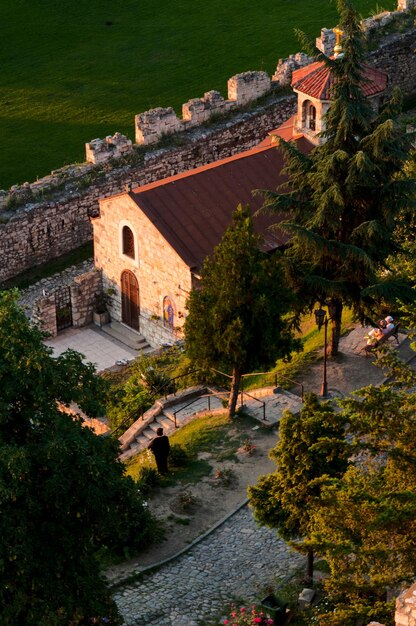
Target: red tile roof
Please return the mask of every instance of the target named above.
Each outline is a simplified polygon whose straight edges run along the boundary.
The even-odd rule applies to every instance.
[[[311,97],[323,100],[330,100],[334,79],[327,65],[323,62],[315,62],[300,69],[293,72],[292,77],[292,88],[306,94]],[[382,92],[386,89],[388,80],[388,75],[384,72],[371,67],[363,62],[362,66],[362,77],[363,75],[362,92],[367,98]]]
[[[284,164],[281,152],[275,146],[257,147],[229,158],[134,189],[129,195],[172,247],[190,268],[200,268],[204,259],[220,241],[225,230],[230,223],[232,214],[239,203],[249,204],[255,213],[261,206],[264,198],[252,195],[252,189],[275,189],[286,179],[280,174]],[[255,218],[255,229],[265,234],[265,250],[272,250],[288,241],[284,233],[268,230],[269,225],[281,220],[263,216]],[[300,150],[307,153],[314,147],[303,135],[296,140]]]

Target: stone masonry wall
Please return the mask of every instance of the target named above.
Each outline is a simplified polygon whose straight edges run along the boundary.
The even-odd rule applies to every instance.
[[[272,82],[270,78],[265,72],[260,71],[239,73],[228,80],[228,100],[224,99],[218,91],[207,91],[202,98],[195,98],[190,100],[182,106],[182,119],[178,118],[172,108],[156,108],[135,116],[135,136],[137,144],[148,145],[155,143],[163,136],[182,131],[207,121],[213,114],[223,113],[233,108],[240,106],[257,99],[270,91]]]
[[[72,310],[72,319],[74,327],[81,327],[90,324],[93,320],[93,313],[96,296],[101,292],[101,271],[94,271],[82,274],[76,277],[70,287]]]
[[[396,603],[395,622],[396,626],[416,626],[416,584],[414,584],[406,590],[397,598]]]
[[[73,327],[81,327],[90,324],[93,320],[93,313],[96,296],[101,292],[101,271],[93,270],[79,275],[75,277],[69,287],[71,296],[72,316]],[[32,321],[37,324],[43,331],[47,332],[53,337],[58,334],[55,298],[55,293],[51,292],[36,299],[31,312]]]
[[[60,256],[92,239],[92,230],[89,217],[98,213],[98,199],[116,194],[123,190],[127,184],[138,186],[247,150],[261,141],[271,129],[275,128],[294,113],[297,99],[293,96],[279,98],[258,110],[237,115],[232,119],[209,129],[197,129],[187,134],[187,143],[183,146],[150,151],[145,155],[141,164],[111,168],[108,164],[102,168],[102,176],[96,178],[82,191],[63,190],[61,198],[40,204],[23,207],[5,224],[0,224],[0,282],[12,277],[30,267]]]
[[[53,337],[57,335],[57,326],[56,311],[55,298],[54,294],[52,294],[39,298],[35,303],[32,314],[32,321],[39,326],[41,330],[48,333]]]
[[[393,86],[399,87],[405,95],[415,93],[416,79],[416,56],[415,52],[416,42],[416,30],[395,36],[392,40],[383,44],[375,51],[369,55],[369,63],[378,69],[383,70],[389,75],[389,83],[390,91]]]
[[[63,169],[56,174],[31,184],[27,183],[19,188],[12,188],[12,196],[0,191],[0,221],[8,223],[0,223],[0,282],[14,276],[30,267],[60,256],[91,239],[93,232],[88,218],[98,212],[98,198],[113,195],[120,192],[128,184],[135,186],[154,181],[232,155],[250,148],[263,139],[269,131],[276,127],[294,113],[296,104],[295,96],[281,97],[271,94],[269,103],[252,112],[238,113],[233,118],[206,129],[199,127],[185,133],[183,137],[186,144],[176,148],[153,150],[128,161],[125,157],[105,163],[100,166],[88,164]],[[416,58],[414,52],[416,44],[416,29],[408,33],[396,35],[370,55],[371,64],[390,73],[390,85],[398,84],[406,95],[415,92]],[[56,187],[55,200],[35,203],[34,192]],[[11,218],[6,200],[27,197],[27,204],[16,209]],[[209,97],[197,113],[203,117],[209,102]],[[287,81],[291,73],[280,64],[280,71]],[[209,91],[211,102],[219,99]],[[84,176],[80,184],[76,183]]]

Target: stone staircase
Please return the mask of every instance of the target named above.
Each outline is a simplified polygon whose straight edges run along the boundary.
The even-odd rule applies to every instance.
[[[145,354],[154,351],[143,335],[131,328],[125,325],[115,321],[113,321],[108,324],[103,325],[101,329],[104,333],[133,350],[137,351],[141,354]]]
[[[125,460],[135,455],[147,447],[151,440],[156,436],[156,432],[159,427],[164,428],[164,434],[168,435],[190,421],[198,415],[210,413],[223,412],[224,408],[221,401],[221,396],[201,397],[212,392],[204,386],[200,385],[166,397],[159,400],[140,418],[119,438],[121,450],[120,460]],[[175,424],[175,413],[176,415],[176,427]]]
[[[127,460],[147,448],[148,444],[156,435],[156,431],[161,426],[164,430],[164,434],[168,435],[198,416],[224,412],[222,401],[225,392],[217,389],[218,396],[205,397],[213,391],[203,385],[199,385],[159,400],[119,438],[121,449],[120,460]],[[243,407],[246,412],[260,422],[267,426],[275,425],[280,419],[283,413],[287,409],[295,413],[299,411],[302,405],[302,399],[298,396],[279,388],[268,387],[244,393],[244,402]]]

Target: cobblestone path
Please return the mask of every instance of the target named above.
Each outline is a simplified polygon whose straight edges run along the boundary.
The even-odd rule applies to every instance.
[[[285,543],[279,539],[274,531],[257,525],[248,506],[244,506],[223,524],[185,554],[146,576],[139,582],[128,585],[114,593],[114,598],[127,626],[196,626],[198,620],[208,620],[220,615],[233,598],[258,601],[266,584],[277,577],[285,578],[305,563],[303,557],[291,551]]]

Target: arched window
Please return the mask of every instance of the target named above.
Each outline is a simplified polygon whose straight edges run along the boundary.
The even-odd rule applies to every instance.
[[[172,299],[170,297],[166,296],[163,301],[163,318],[165,327],[170,328],[173,332],[174,328],[175,306]]]
[[[135,254],[134,237],[132,230],[127,226],[123,226],[122,233],[122,250],[123,254],[133,259],[135,258]]]
[[[302,126],[307,129],[314,131],[316,130],[316,107],[308,100],[304,100],[302,107]]]
[[[309,104],[308,116],[308,122],[309,120],[308,126],[311,130],[315,131],[316,129],[316,107],[311,104]]]

